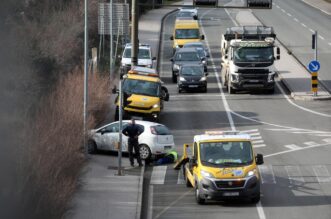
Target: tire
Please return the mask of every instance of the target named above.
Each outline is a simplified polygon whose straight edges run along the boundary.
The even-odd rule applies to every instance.
[[[206,200],[203,198],[201,198],[199,190],[199,186],[197,182],[196,183],[195,190],[195,194],[196,202],[200,205],[204,204]]]
[[[119,109],[117,106],[115,110],[114,121],[118,121],[119,119]]]
[[[88,147],[87,145],[88,152],[89,154],[93,154],[97,153],[97,147],[96,143],[92,140],[89,140],[88,143]]]
[[[267,94],[274,94],[275,90],[273,87],[272,89],[268,89],[267,92]]]
[[[259,202],[260,200],[260,193],[259,191],[258,195],[254,196],[256,197],[251,198],[251,202],[255,204]]]
[[[202,90],[203,93],[207,93],[207,86],[205,86]]]
[[[147,145],[143,144],[139,146],[139,154],[141,159],[144,160],[149,160],[151,156],[151,151],[149,147]]]
[[[172,73],[172,81],[173,83],[177,83],[177,77],[173,71]]]
[[[177,93],[182,93],[182,89],[178,86],[177,91],[179,92]]]

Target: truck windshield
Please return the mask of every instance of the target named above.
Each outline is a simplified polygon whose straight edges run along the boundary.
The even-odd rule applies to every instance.
[[[175,39],[198,39],[199,37],[199,29],[176,29],[175,34]]]
[[[150,96],[159,97],[160,93],[160,83],[155,82],[147,81],[132,79],[125,79],[123,83],[123,92],[127,93],[128,94],[134,94]]]
[[[206,165],[211,164],[209,165],[222,166],[237,166],[251,164],[253,161],[252,144],[248,141],[231,141],[227,142],[216,142],[200,143],[200,161]]]
[[[274,60],[274,58],[273,47],[240,47],[234,49],[234,61],[237,62],[273,62]]]
[[[139,49],[138,54],[138,59],[151,59],[151,57],[149,49]],[[126,48],[128,49],[125,49],[123,56],[125,58],[131,58],[131,48]]]

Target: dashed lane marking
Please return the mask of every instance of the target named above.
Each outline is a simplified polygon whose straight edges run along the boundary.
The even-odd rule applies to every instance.
[[[315,31],[313,29],[309,28],[310,32],[315,33]]]
[[[309,146],[313,146],[318,145],[318,143],[311,141],[309,142],[304,142],[305,145]]]
[[[257,148],[266,147],[266,144],[253,144],[253,148]]]
[[[287,12],[283,9],[280,10],[284,13],[285,13]]]
[[[319,38],[323,40],[325,40],[325,38],[323,36],[319,35],[318,36]]]
[[[286,14],[291,17],[293,16],[289,13]]]
[[[276,181],[273,169],[274,168],[270,165],[263,165],[258,167],[261,175],[261,180],[262,184],[276,184]]]
[[[155,166],[154,168],[153,166],[152,177],[151,175],[151,180],[150,184],[164,184],[165,178],[167,167],[168,166]]]
[[[177,184],[185,184],[185,182],[182,169],[180,169],[178,175]]]
[[[298,22],[300,21],[296,18],[294,18],[294,21]]]
[[[303,23],[300,24],[304,27],[307,28],[307,26]]]

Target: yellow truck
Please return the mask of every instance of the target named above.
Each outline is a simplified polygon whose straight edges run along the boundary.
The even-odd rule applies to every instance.
[[[162,85],[163,83],[154,69],[144,67],[134,66],[128,73],[123,76],[122,88],[123,96],[123,117],[128,119],[133,116],[139,119],[143,119],[146,118],[150,120],[159,121],[160,114],[163,108],[163,102],[169,100],[169,94],[167,88]],[[117,97],[115,101],[116,107],[115,116],[115,120],[118,120],[119,116],[119,98]]]
[[[200,35],[200,29],[199,24],[197,20],[176,20],[175,23],[174,27],[173,34],[170,38],[170,40],[173,40],[173,53],[175,53],[176,49],[182,48],[185,43],[194,42],[199,42],[204,39],[204,35]]]
[[[263,164],[263,155],[254,153],[253,147],[249,135],[238,132],[229,131],[227,132],[207,132],[204,134],[194,136],[194,140],[193,144],[184,144],[183,157],[175,164],[175,168],[182,167],[187,187],[194,187],[196,200],[198,204],[203,204],[207,200],[243,199],[248,199],[256,204],[260,199],[260,174],[257,165]]]

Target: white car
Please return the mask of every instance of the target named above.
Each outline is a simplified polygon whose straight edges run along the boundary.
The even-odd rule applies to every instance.
[[[140,155],[141,159],[146,160],[166,153],[175,147],[173,135],[170,132],[168,128],[164,125],[157,123],[146,121],[136,120],[136,124],[143,126],[143,133],[139,137]],[[117,151],[116,145],[119,140],[119,122],[114,122],[98,128],[91,130],[89,134],[88,149],[89,153],[94,153],[98,151],[98,150]],[[122,151],[127,153],[128,149],[127,144],[128,137],[122,134]],[[123,120],[123,130],[130,122],[130,120]]]
[[[191,6],[184,6],[180,8],[178,8],[179,10],[179,12],[191,12],[192,14],[192,15],[196,17],[197,20],[198,18],[198,12],[197,8],[195,8]]]
[[[152,68],[153,66],[153,60],[156,60],[156,57],[152,57],[152,54],[150,45],[146,44],[139,44],[138,57],[138,66]],[[121,61],[121,66],[122,70],[126,71],[130,69],[131,67],[131,51],[132,45],[131,43],[127,43],[124,49]]]

